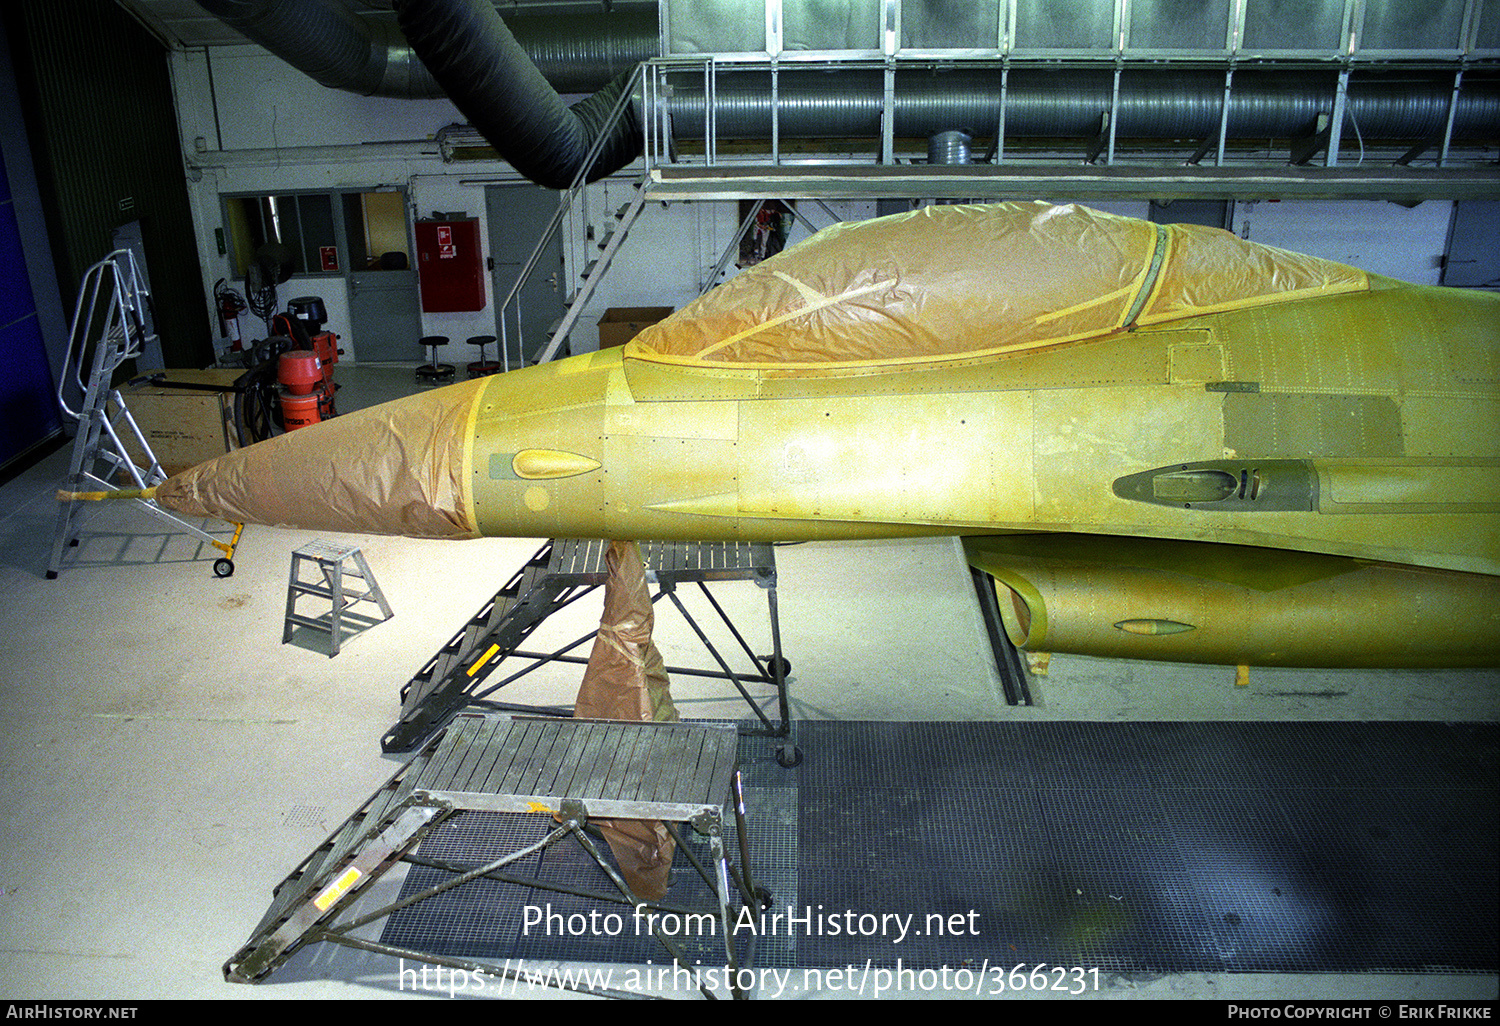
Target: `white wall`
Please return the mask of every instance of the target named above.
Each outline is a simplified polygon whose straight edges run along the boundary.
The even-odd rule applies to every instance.
[[[361,96],[325,88],[258,47],[244,46],[174,53],[172,66],[181,135],[185,144],[189,191],[203,266],[205,301],[212,308],[212,285],[231,274],[230,257],[219,253],[215,231],[222,226],[220,195],[308,190],[371,190],[390,187],[406,189],[412,213],[468,209],[483,219],[483,190],[458,187],[459,176],[511,174],[504,164],[443,166],[434,137],[443,127],[463,120],[448,100],[403,100]],[[349,328],[347,293],[343,276],[298,276],[279,287],[278,305],[300,295],[320,295],[328,308],[330,329],[339,334],[345,360],[358,361],[359,340]],[[422,333],[465,337],[493,332],[493,314],[487,313],[456,323],[453,315],[425,315]],[[247,338],[265,337],[264,325],[247,314],[240,319]],[[423,354],[412,339],[412,364],[421,362]],[[452,352],[447,359],[463,358],[463,352]],[[243,280],[230,283],[243,293]]]
[[[485,187],[521,179],[502,161],[444,165],[434,138],[441,128],[464,120],[449,101],[384,99],[324,88],[256,46],[242,46],[173,54],[173,71],[204,281],[205,302],[212,312],[212,285],[232,272],[228,254],[219,255],[215,232],[221,225],[220,195],[327,189],[406,188],[412,217],[461,210],[480,220],[483,257],[490,257]],[[690,300],[735,228],[734,204],[677,203],[667,208],[653,203],[630,234],[602,288],[583,311],[571,339],[574,352],[597,349],[597,322],[609,306],[681,305]],[[473,313],[422,313],[422,334],[444,335],[455,341],[444,354],[444,361],[460,364],[479,358],[479,351],[462,343],[471,336],[496,334],[495,295],[486,274],[487,309]],[[304,294],[322,295],[348,361],[359,360],[359,341],[348,324],[348,300],[342,276],[293,278],[279,289],[279,303]],[[586,219],[602,235],[610,214],[630,196],[631,180],[623,177],[591,186],[585,202]],[[248,313],[240,318],[245,339],[264,337],[265,327]],[[413,364],[422,359],[413,339]],[[243,293],[243,281],[230,283]]]
[[[391,100],[360,96],[350,92],[326,88],[257,46],[213,48],[212,73],[218,106],[219,149],[234,150],[280,147],[284,148],[422,140],[445,124],[463,120],[448,99]]]
[[[383,99],[326,89],[256,46],[174,53],[173,70],[207,304],[212,315],[212,285],[230,274],[229,258],[218,254],[215,233],[221,226],[220,195],[300,190],[405,188],[413,216],[460,210],[480,219],[485,258],[489,256],[485,186],[520,180],[504,162],[442,163],[434,138],[441,128],[464,120],[449,101]],[[1353,264],[1377,273],[1425,283],[1436,283],[1452,204],[1432,201],[1410,209],[1385,202],[1287,202],[1238,203],[1233,229],[1244,238]],[[738,228],[737,203],[704,202],[649,203],[616,258],[614,267],[581,315],[571,340],[574,353],[597,348],[597,320],[611,306],[681,306],[692,300]],[[489,294],[485,311],[422,315],[422,333],[445,335],[455,341],[443,359],[459,365],[478,358],[478,351],[461,344],[469,336],[495,334],[495,297]],[[343,277],[295,278],[281,287],[279,301],[310,294],[322,296],[348,361],[359,360],[359,340],[350,329]],[[584,260],[584,224],[601,237],[614,211],[630,197],[631,179],[624,175],[590,187],[577,228],[579,261]],[[828,204],[843,220],[875,216],[873,200]],[[1117,213],[1145,217],[1149,207],[1143,201],[1094,205]],[[830,223],[829,214],[810,202],[798,208],[818,228]],[[244,317],[246,338],[263,337],[263,325]],[[800,218],[789,233],[789,245],[805,237],[809,231]],[[413,339],[413,364],[423,358]],[[570,250],[568,273],[577,277]]]
[[[1449,201],[1428,201],[1411,208],[1384,201],[1285,201],[1236,204],[1233,230],[1243,238],[1275,247],[1322,257],[1361,268],[1365,271],[1421,284],[1438,285],[1453,207]]]

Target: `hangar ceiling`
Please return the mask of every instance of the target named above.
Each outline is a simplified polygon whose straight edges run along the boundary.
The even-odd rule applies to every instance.
[[[516,35],[560,92],[595,89],[615,70],[559,85],[553,70],[587,66],[603,33],[633,61],[658,55],[638,88],[646,105],[648,165],[662,168],[683,196],[787,195],[788,185],[808,195],[952,195],[954,176],[963,177],[972,197],[1027,194],[1062,176],[1087,184],[1084,196],[1357,196],[1397,198],[1496,198],[1500,124],[1500,0],[1432,0],[1419,4],[1356,0],[855,0],[834,5],[810,0],[665,0],[640,3],[561,1],[495,5],[514,25],[544,25],[544,55],[517,28]],[[206,11],[237,6],[221,0],[119,0],[173,48],[242,45],[247,37]],[[298,0],[287,7],[334,7],[368,28],[376,47],[404,47],[389,0]],[[254,40],[286,58],[273,37]]]
[[[1500,55],[1500,5],[1473,0],[1433,0],[1419,4],[1353,0],[1057,0],[906,0],[894,7],[903,48],[981,51],[1113,52],[1291,54],[1368,58],[1437,56],[1497,59]],[[760,47],[768,25],[759,0],[531,0],[522,2],[495,2],[501,12],[565,15],[579,11],[666,10],[672,51],[727,52]],[[786,50],[879,49],[884,0],[858,0],[832,5],[806,0],[771,0],[763,6],[780,12],[781,36]],[[241,45],[248,40],[192,0],[119,0],[171,47]],[[371,22],[393,20],[391,0],[329,0]]]

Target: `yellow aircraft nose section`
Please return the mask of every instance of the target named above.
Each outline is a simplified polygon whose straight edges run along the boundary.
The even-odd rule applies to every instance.
[[[609,370],[594,356],[582,356],[490,377],[477,401],[467,446],[469,478],[477,525],[485,535],[532,537],[601,535],[602,484],[608,473],[602,447],[605,401],[610,381]]]
[[[741,407],[734,400],[685,399],[637,402],[627,381],[619,349],[579,356],[493,378],[478,403],[471,446],[472,482],[477,522],[484,534],[509,536],[704,539],[735,536],[740,527],[734,499],[710,512],[670,508],[676,503],[722,492],[727,483],[736,492]]]

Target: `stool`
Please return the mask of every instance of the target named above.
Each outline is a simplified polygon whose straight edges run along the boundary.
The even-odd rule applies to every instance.
[[[477,346],[480,350],[480,357],[479,361],[468,364],[466,368],[468,377],[472,379],[497,373],[501,368],[497,362],[485,360],[485,350],[488,345],[496,342],[496,336],[492,335],[471,336],[467,341],[470,346]]]
[[[394,615],[359,548],[316,540],[292,552],[283,639],[283,644],[291,641],[295,627],[300,626],[329,633],[332,639],[330,658],[340,653],[341,629],[350,607],[361,601],[372,601],[378,606],[381,616],[377,619],[359,615],[355,620],[369,627],[389,619]],[[317,618],[297,613],[295,607],[298,596],[311,594],[331,601],[331,612]],[[301,571],[303,562],[316,564],[322,580],[302,580]],[[365,583],[366,590],[362,592],[345,591],[344,576],[356,577]]]
[[[416,367],[416,377],[418,381],[447,381],[453,378],[455,370],[454,365],[444,364],[438,364],[436,356],[437,348],[449,344],[449,339],[445,336],[426,336],[419,339],[419,344],[429,349],[429,363]]]

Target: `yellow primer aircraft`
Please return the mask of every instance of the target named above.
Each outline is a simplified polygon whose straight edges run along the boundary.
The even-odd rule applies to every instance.
[[[1194,226],[1161,226],[1072,206],[1022,203],[934,208],[830,229],[740,274],[623,347],[451,386],[299,430],[212,461],[160,485],[156,500],[183,513],[312,529],[434,537],[510,536],[704,540],[854,539],[924,534],[962,535],[969,562],[994,577],[1011,639],[1028,650],[1228,664],[1323,666],[1500,666],[1500,296],[1411,285]]]

